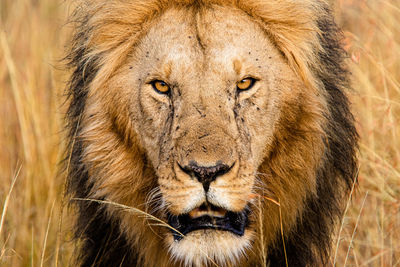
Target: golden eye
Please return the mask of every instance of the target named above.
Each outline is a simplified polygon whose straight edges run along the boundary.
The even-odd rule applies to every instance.
[[[247,90],[248,90],[253,87],[256,81],[256,79],[249,77],[250,78],[245,78],[238,82],[237,84],[237,88],[242,91]]]
[[[152,85],[153,89],[159,93],[166,94],[170,91],[170,87],[169,86],[166,82],[160,80],[156,80],[149,83]]]

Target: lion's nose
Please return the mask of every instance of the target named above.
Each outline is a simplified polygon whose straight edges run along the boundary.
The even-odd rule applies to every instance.
[[[204,190],[207,192],[209,188],[210,183],[217,179],[218,177],[223,175],[227,173],[231,170],[234,165],[230,166],[226,165],[227,164],[218,163],[214,166],[209,167],[201,166],[198,165],[197,162],[191,161],[188,165],[183,167],[179,165],[181,169],[192,177],[194,176],[200,183],[202,183]]]

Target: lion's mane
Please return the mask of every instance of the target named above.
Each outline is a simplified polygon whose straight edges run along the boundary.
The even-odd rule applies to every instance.
[[[72,17],[75,27],[68,60],[72,74],[67,90],[69,107],[66,118],[66,125],[68,140],[66,163],[68,174],[68,192],[70,197],[82,199],[91,198],[106,199],[101,195],[102,189],[112,193],[115,199],[132,203],[138,200],[127,199],[128,189],[147,195],[157,183],[147,177],[154,177],[133,132],[127,130],[127,125],[134,122],[122,120],[109,106],[105,113],[94,118],[84,115],[89,102],[100,101],[91,93],[95,88],[99,88],[108,80],[140,38],[145,27],[171,6],[208,6],[213,5],[234,6],[244,11],[260,24],[289,65],[311,90],[317,90],[325,103],[319,114],[327,123],[321,126],[324,137],[324,154],[315,172],[316,190],[308,196],[301,215],[297,216],[295,225],[289,233],[285,233],[285,248],[289,266],[310,266],[327,263],[331,246],[333,230],[343,211],[345,197],[352,187],[357,171],[356,151],[358,138],[346,93],[350,86],[345,61],[345,54],[340,43],[342,36],[333,19],[329,6],[322,1],[312,0],[254,0],[250,1],[210,0],[153,0],[123,1],[90,0],[79,2]],[[142,247],[134,246],[121,227],[119,218],[101,203],[90,201],[73,201],[77,208],[76,235],[81,241],[78,260],[82,266],[122,266],[152,265],[152,244],[142,244]],[[307,130],[292,122],[276,136],[271,154],[265,155],[265,163],[260,168],[268,168],[271,174],[282,177],[280,187],[291,182],[300,182],[300,178],[291,180],[297,173],[284,163],[297,163],[299,159],[291,157],[290,150],[301,140],[310,145]],[[269,245],[267,258],[272,266],[285,266],[285,253],[280,235]],[[87,145],[88,138],[97,142],[97,147]],[[307,119],[300,117],[293,121],[300,124]],[[105,99],[100,99],[102,106],[113,101]],[[145,223],[138,223],[135,227],[147,227]],[[86,127],[89,122],[97,127]],[[92,159],[89,164],[85,157]],[[113,177],[106,181],[105,176]],[[309,155],[303,155],[306,160]]]

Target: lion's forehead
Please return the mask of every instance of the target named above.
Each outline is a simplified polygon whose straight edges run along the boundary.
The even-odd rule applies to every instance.
[[[141,42],[136,52],[142,70],[148,70],[141,73],[145,75],[156,73],[171,78],[172,82],[184,82],[188,80],[192,83],[210,83],[215,84],[224,80],[235,79],[250,72],[254,73],[261,72],[263,68],[270,67],[265,65],[271,57],[279,58],[278,52],[261,29],[248,17],[242,11],[231,11],[222,7],[218,9],[205,10],[200,14],[185,10],[172,9],[164,13],[160,19],[151,28]]]

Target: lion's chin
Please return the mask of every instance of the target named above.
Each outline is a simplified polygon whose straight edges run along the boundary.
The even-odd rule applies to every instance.
[[[216,263],[220,266],[224,266],[228,263],[234,264],[238,262],[241,256],[245,255],[247,249],[251,246],[252,231],[247,228],[243,236],[239,236],[231,232],[211,229],[203,229],[188,233],[184,238],[179,241],[174,240],[172,234],[169,234],[167,240],[171,257],[176,261],[182,263],[186,266],[213,266],[212,262]]]

